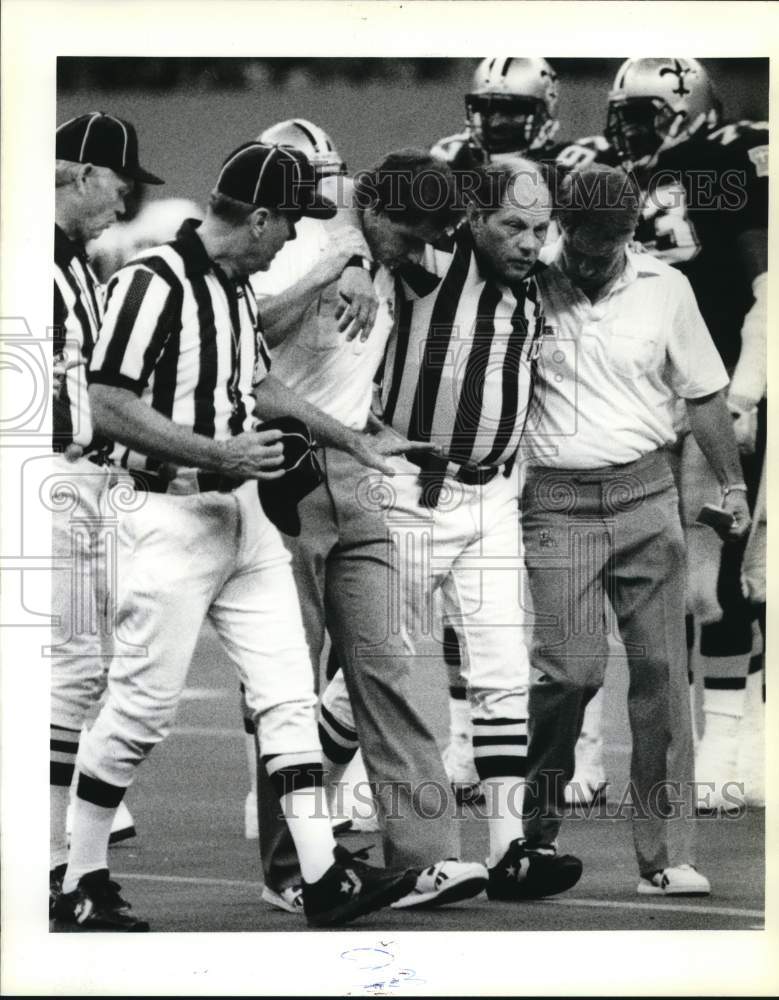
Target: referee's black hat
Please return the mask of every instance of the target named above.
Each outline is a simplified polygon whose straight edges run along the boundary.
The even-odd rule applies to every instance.
[[[302,151],[286,146],[273,145],[252,141],[237,147],[224,161],[215,186],[217,192],[244,203],[268,208],[298,216],[304,215],[322,219],[333,218],[336,213],[336,205],[316,192],[317,179],[313,166]]]
[[[76,163],[86,163],[109,168],[121,175],[148,184],[164,184],[163,180],[140,166],[138,155],[138,140],[136,130],[132,124],[124,120],[102,112],[92,112],[69,120],[57,128],[56,135],[56,158]]]
[[[307,424],[290,415],[270,420],[258,426],[257,430],[280,429],[283,435],[281,440],[284,450],[283,467],[286,473],[279,479],[266,481],[258,480],[258,488],[261,504],[268,518],[285,534],[297,537],[300,533],[301,525],[297,504],[323,481],[324,475],[315,454],[316,443]]]

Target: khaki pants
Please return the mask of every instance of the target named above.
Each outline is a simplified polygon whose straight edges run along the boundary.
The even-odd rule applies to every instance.
[[[613,609],[626,652],[630,677],[628,708],[632,736],[631,789],[634,843],[641,875],[692,861],[694,762],[686,665],[684,548],[676,488],[664,454],[656,452],[627,465],[589,471],[539,468],[529,472],[523,497],[522,520],[526,559],[535,615],[530,696],[526,836],[532,844],[550,844],[556,839],[562,820],[563,790],[574,771],[574,750],[586,704],[603,683],[607,660],[609,604]]]

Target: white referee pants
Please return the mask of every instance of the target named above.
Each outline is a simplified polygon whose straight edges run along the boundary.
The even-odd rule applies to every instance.
[[[51,637],[51,725],[78,732],[102,696],[113,642],[110,609],[117,531],[117,516],[110,501],[109,488],[112,474],[108,467],[95,465],[83,457],[71,462],[60,454],[52,456],[49,477],[45,483],[46,503],[52,510],[52,555],[57,564],[51,575],[52,622]]]
[[[277,531],[260,508],[256,484],[251,481],[230,494],[212,492],[182,496],[148,494],[142,508],[123,517],[120,533],[122,575],[117,622],[117,639],[135,645],[138,655],[118,655],[110,664],[107,700],[93,728],[80,744],[79,769],[110,784],[126,788],[132,782],[135,767],[170,730],[203,620],[208,615],[245,687],[247,704],[256,720],[262,755],[302,755],[315,762],[321,759],[315,716],[315,697],[309,657],[288,554]]]
[[[395,615],[389,626],[407,633],[411,649],[419,638],[441,632],[441,615],[432,598],[436,590],[440,591],[444,615],[457,633],[462,657],[462,674],[468,689],[473,720],[527,719],[530,629],[522,603],[524,570],[519,523],[516,477],[499,475],[485,486],[470,486],[446,478],[436,508],[430,510],[419,505],[418,469],[403,459],[396,459],[397,476],[383,479],[372,494],[385,510],[385,523],[394,540],[401,570],[400,590],[394,602]],[[355,729],[342,672],[338,673],[325,691],[322,701],[339,722]]]

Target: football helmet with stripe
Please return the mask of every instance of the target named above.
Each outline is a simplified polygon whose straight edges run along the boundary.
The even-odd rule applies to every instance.
[[[626,60],[618,71],[609,97],[606,136],[616,150],[621,161],[636,165],[646,165],[662,150],[685,140],[702,128],[707,132],[719,123],[721,108],[707,70],[697,60],[688,58],[635,58]]]
[[[294,118],[276,123],[262,132],[257,141],[264,143],[289,146],[304,152],[319,176],[339,175],[346,174],[346,164],[327,133],[317,125],[305,119]]]

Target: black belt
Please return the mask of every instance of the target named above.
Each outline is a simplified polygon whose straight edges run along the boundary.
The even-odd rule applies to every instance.
[[[455,463],[431,454],[423,454],[418,457],[407,453],[406,458],[421,469],[418,480],[421,487],[420,504],[424,507],[431,509],[437,508],[443,482],[447,476],[466,485],[483,486],[492,481],[502,470],[501,466],[481,466]]]
[[[195,484],[192,484],[198,488],[192,490],[193,493],[216,492],[225,493],[232,492],[244,483],[245,479],[236,479],[216,473],[204,472],[197,472]],[[136,491],[163,494],[168,492],[171,480],[154,472],[129,469]]]

